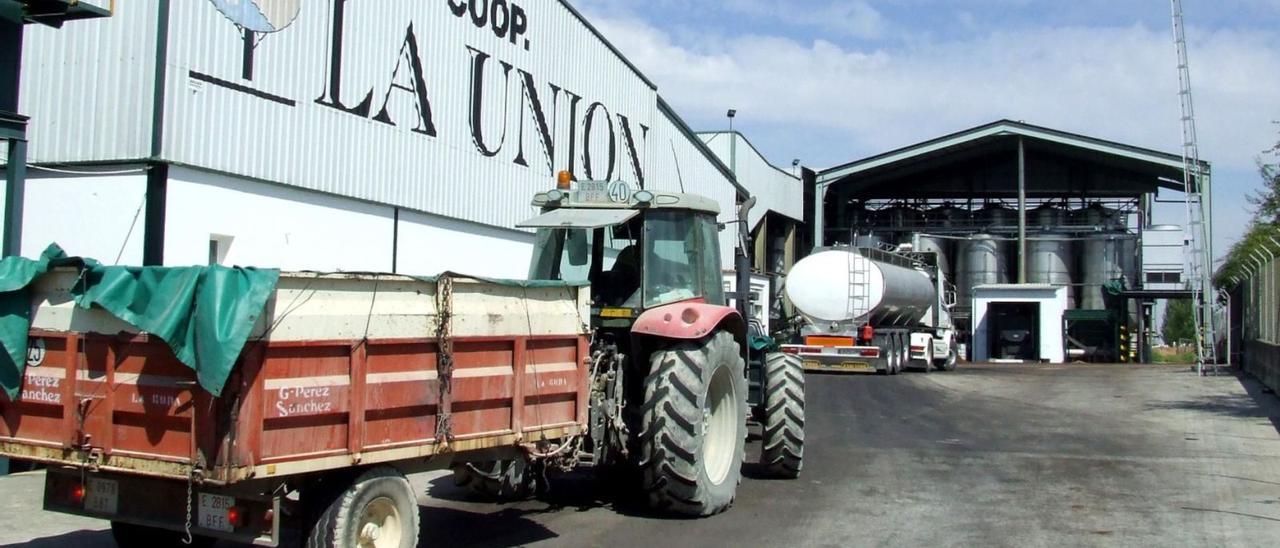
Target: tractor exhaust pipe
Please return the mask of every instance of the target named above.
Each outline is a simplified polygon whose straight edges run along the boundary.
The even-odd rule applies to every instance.
[[[750,313],[750,303],[751,297],[750,284],[751,254],[750,226],[748,222],[748,215],[751,208],[756,204],[757,198],[753,196],[740,204],[737,212],[739,231],[738,244],[735,251],[735,283],[737,308],[745,323],[749,323],[751,318]]]

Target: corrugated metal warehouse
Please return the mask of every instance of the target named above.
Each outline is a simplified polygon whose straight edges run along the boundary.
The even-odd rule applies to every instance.
[[[1153,224],[1154,201],[1160,191],[1183,192],[1183,161],[1181,156],[1009,120],[1001,120],[818,172],[814,235],[817,245],[895,246],[908,243],[915,250],[938,253],[939,266],[956,288],[955,320],[959,329],[973,337],[1027,332],[1044,339],[1037,345],[1010,344],[1008,350],[975,355],[975,359],[1000,358],[1060,361],[1075,357],[1097,361],[1125,361],[1142,358],[1140,345],[1128,345],[1129,333],[1142,333],[1146,341],[1153,335],[1153,304],[1161,299],[1182,297],[1181,229]],[[1007,327],[979,325],[985,317],[1003,319],[977,310],[976,288],[1007,284],[1044,284],[1066,288],[1066,312],[1051,322],[1064,325],[1065,333],[1040,333],[1031,319],[1009,312]],[[983,350],[1000,347],[999,341],[966,341]],[[1153,234],[1150,250],[1142,245],[1148,233]],[[1205,162],[1201,173],[1210,174]]]
[[[19,110],[30,117],[29,171],[20,252],[31,257],[55,240],[71,253],[123,264],[185,265],[211,262],[299,269],[431,273],[450,269],[489,276],[525,277],[533,235],[511,227],[532,214],[531,195],[554,185],[556,172],[568,169],[581,179],[624,180],[645,188],[703,194],[721,204],[720,222],[730,221],[749,188],[761,189],[754,221],[776,214],[798,220],[799,179],[784,179],[757,155],[743,161],[739,177],[661,100],[656,87],[565,1],[509,3],[499,17],[459,2],[329,0],[305,3],[293,23],[269,35],[245,30],[225,18],[211,3],[138,0],[118,4],[111,18],[78,24],[73,34],[35,27],[27,32]],[[730,267],[737,226],[732,223],[720,234],[724,264]]]

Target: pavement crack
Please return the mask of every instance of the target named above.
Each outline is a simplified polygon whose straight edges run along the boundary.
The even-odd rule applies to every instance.
[[[1280,518],[1271,517],[1226,510],[1189,507],[1181,507],[1182,510],[1228,514],[1276,522],[1280,522]]]

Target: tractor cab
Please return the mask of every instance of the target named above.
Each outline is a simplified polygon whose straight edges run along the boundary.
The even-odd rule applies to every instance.
[[[628,327],[643,311],[674,303],[692,301],[721,306],[725,305],[716,215],[720,212],[716,202],[694,195],[633,189],[626,182],[573,181],[563,173],[556,189],[536,194],[532,204],[543,213],[516,226],[538,229],[528,278],[538,280],[587,281],[591,286],[593,327]]]

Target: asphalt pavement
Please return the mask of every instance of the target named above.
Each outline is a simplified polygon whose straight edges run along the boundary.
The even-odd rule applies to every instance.
[[[909,373],[894,377],[858,375],[809,375],[805,469],[800,480],[744,479],[735,505],[725,514],[698,520],[664,518],[650,514],[633,497],[621,496],[581,473],[553,480],[552,491],[537,500],[502,505],[472,500],[440,472],[411,478],[422,493],[423,546],[652,546],[656,545],[835,546],[1262,546],[1280,540],[1280,401],[1252,380],[1234,375],[1200,378],[1183,366],[971,365],[949,373]],[[113,546],[104,522],[39,511],[41,472],[0,477],[0,545],[92,548]],[[759,443],[750,444],[747,458],[753,459]],[[756,476],[754,466],[745,466],[745,475]]]

